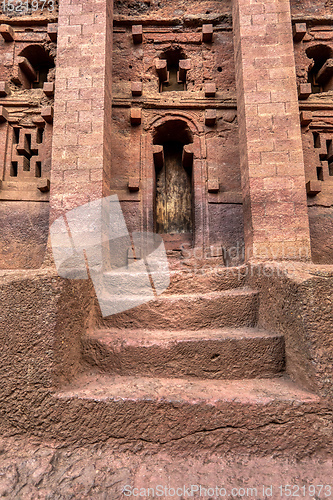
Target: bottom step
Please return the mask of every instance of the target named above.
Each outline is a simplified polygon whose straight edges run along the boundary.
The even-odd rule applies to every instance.
[[[277,453],[292,449],[294,454],[307,454],[332,449],[332,408],[316,395],[298,387],[286,377],[271,379],[229,380],[201,380],[149,378],[110,376],[98,373],[83,374],[69,387],[54,395],[57,401],[57,426],[63,438],[89,442],[95,442],[112,438],[123,439],[127,441],[140,440],[156,443],[172,443],[183,449],[206,449],[260,454]]]

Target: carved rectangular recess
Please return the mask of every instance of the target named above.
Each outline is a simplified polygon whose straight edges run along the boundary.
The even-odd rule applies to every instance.
[[[13,124],[7,124],[7,130],[3,130],[2,133],[7,135],[6,146],[3,168],[3,180],[0,192],[0,199],[15,200],[47,201],[49,197],[49,184],[51,156],[50,139],[51,141],[51,125],[46,124],[45,128],[32,125],[22,126],[16,123]]]
[[[317,179],[322,181],[329,180],[329,178],[333,176],[333,134],[326,133],[317,131],[313,131],[313,146],[315,150],[318,154],[321,166],[317,166]]]

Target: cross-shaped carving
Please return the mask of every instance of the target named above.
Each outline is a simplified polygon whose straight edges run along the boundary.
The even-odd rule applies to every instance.
[[[326,134],[315,132],[313,134],[314,143],[314,147],[316,151],[317,150],[321,164],[321,167],[317,167],[317,176],[318,180],[324,181],[329,180],[329,177],[333,176],[333,141],[331,137]]]
[[[43,142],[43,128],[38,128],[32,129],[14,128],[13,134],[13,144],[10,176],[15,177],[19,180],[29,180],[32,178],[37,178],[41,177],[42,161],[40,155],[40,149]]]

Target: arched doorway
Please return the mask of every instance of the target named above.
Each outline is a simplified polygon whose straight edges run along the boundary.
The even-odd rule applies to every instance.
[[[173,120],[171,119],[156,128],[153,140],[155,147],[155,177],[156,181],[155,188],[155,224],[156,232],[163,234],[188,234],[192,232],[193,224],[193,216],[192,212],[193,198],[193,187],[192,176],[193,156],[190,145],[193,141],[192,133],[185,122],[179,119]]]

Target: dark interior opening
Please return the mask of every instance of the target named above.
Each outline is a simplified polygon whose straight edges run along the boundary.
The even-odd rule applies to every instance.
[[[328,166],[329,168],[329,175],[332,176],[333,176],[333,162],[331,164],[330,162]]]
[[[16,161],[12,161],[11,164],[10,176],[15,177],[17,177],[18,171],[18,163]]]
[[[321,148],[320,134],[316,132],[313,132],[313,136],[314,148]]]
[[[23,171],[26,172],[30,172],[30,159],[24,156],[23,157]]]
[[[42,177],[41,176],[41,163],[40,161],[36,161],[35,177],[38,178]]]
[[[19,142],[20,133],[20,129],[15,127],[13,129],[13,140],[14,144],[18,144]]]
[[[178,47],[167,50],[163,53],[160,58],[167,60],[167,70],[169,73],[169,80],[166,82],[162,82],[161,89],[162,92],[167,91],[185,91],[185,82],[178,80],[177,76],[179,69],[179,59],[186,59],[184,52]]]
[[[323,167],[317,167],[317,179],[322,181],[324,180],[323,175]]]
[[[43,138],[44,130],[43,128],[39,128],[37,130],[37,134],[36,141],[39,145],[40,144],[43,142]]]
[[[182,162],[183,144],[177,141],[168,141],[163,144],[164,156],[164,161],[162,169],[156,172],[156,229],[158,233],[186,233],[192,231],[192,168],[185,169]]]
[[[312,93],[320,93],[329,90],[331,86],[329,81],[324,78],[318,81],[318,73],[324,65],[328,59],[332,58],[333,54],[333,50],[326,45],[322,44],[318,44],[307,49],[306,53],[309,58],[313,60],[308,72],[308,82],[311,83]]]
[[[158,166],[155,165],[156,181],[155,190],[155,213],[156,233],[172,234],[177,233],[191,233],[193,226],[193,212],[192,208],[193,200],[192,177],[192,162],[183,162],[183,152],[185,144],[189,144],[193,141],[192,135],[185,122],[178,120],[172,120],[160,126],[156,131],[153,143],[163,146],[164,160],[162,164]]]
[[[48,74],[50,69],[54,67],[54,58],[41,46],[36,44],[34,45],[30,45],[24,49],[20,52],[19,56],[25,57],[30,63],[34,69],[37,75],[36,81],[31,82],[31,88],[42,88],[44,83],[47,81]]]

